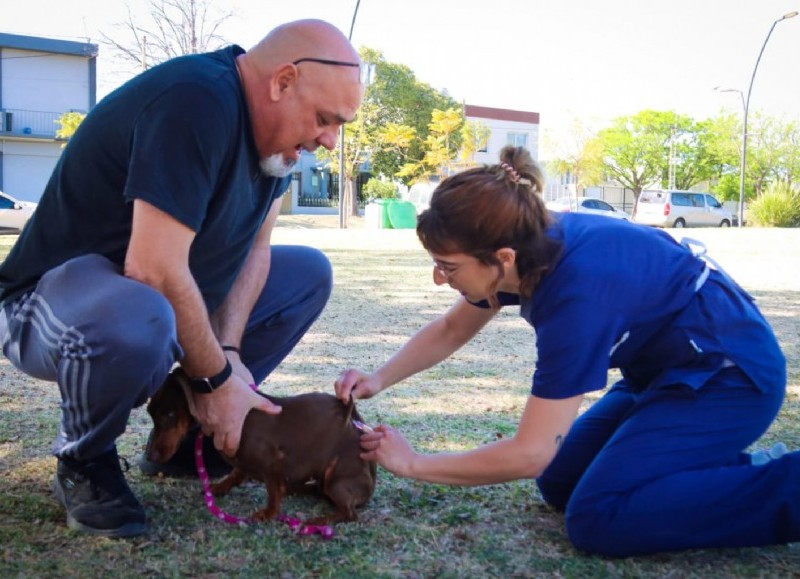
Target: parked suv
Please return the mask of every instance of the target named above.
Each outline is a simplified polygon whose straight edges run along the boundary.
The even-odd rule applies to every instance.
[[[707,226],[729,227],[733,223],[734,218],[731,212],[724,208],[720,202],[710,194],[699,192],[646,190],[641,192],[633,218],[633,222],[660,227],[673,227],[677,228]]]

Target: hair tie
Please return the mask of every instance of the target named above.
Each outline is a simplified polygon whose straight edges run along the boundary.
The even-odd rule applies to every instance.
[[[504,162],[503,161],[500,165],[506,172],[510,181],[516,184],[520,184],[529,186],[531,185],[531,181],[525,178],[522,178],[516,169],[512,166]]]

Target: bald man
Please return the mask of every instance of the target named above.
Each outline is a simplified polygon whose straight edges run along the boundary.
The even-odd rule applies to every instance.
[[[61,395],[61,421],[52,451],[58,460],[53,490],[67,511],[68,526],[84,532],[111,537],[137,536],[148,531],[144,510],[124,479],[115,441],[125,430],[132,408],[142,405],[159,388],[176,361],[192,378],[197,417],[214,448],[232,456],[237,450],[244,418],[253,407],[272,414],[281,411],[251,390],[280,363],[321,313],[332,286],[330,264],[323,254],[307,247],[271,246],[270,238],[292,169],[302,150],[334,149],[340,125],[353,119],[363,94],[358,54],[341,31],[320,20],[303,20],[280,25],[248,52],[235,45],[212,53],[179,57],[148,70],[111,93],[90,112],[67,145],[45,189],[36,212],[0,269],[0,338],[6,358],[31,377],[57,382]],[[179,454],[175,469],[192,468],[191,455]]]

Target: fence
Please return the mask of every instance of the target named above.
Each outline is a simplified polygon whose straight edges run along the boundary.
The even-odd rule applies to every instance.
[[[293,180],[299,181],[297,190],[299,191],[297,202],[297,206],[301,208],[339,208],[339,175],[331,172],[330,177],[327,181],[328,186],[326,191],[315,192],[312,194],[306,194],[302,188],[302,173],[294,173]],[[359,209],[364,209],[366,202],[363,193],[363,186],[369,178],[370,174],[361,173],[356,181],[357,193],[357,201]]]
[[[62,113],[35,111],[12,109],[4,109],[0,111],[0,135],[31,136],[50,138],[54,138],[58,127],[56,120],[60,118]]]
[[[562,185],[564,184],[548,184],[543,193],[543,197],[545,201],[550,201],[562,197],[570,197],[574,199],[578,196],[583,196],[600,199],[605,201],[617,208],[631,214],[635,204],[636,198],[632,189],[615,186],[598,186],[585,188],[582,192],[578,192],[574,184]]]

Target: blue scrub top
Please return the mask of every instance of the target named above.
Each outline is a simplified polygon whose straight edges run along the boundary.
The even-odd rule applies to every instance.
[[[520,315],[536,329],[537,361],[530,393],[542,398],[561,399],[605,388],[609,368],[619,368],[626,382],[637,390],[679,384],[698,389],[721,368],[735,363],[761,391],[786,387],[786,362],[771,329],[747,293],[719,271],[707,271],[707,264],[663,231],[601,216],[568,213],[556,215],[548,234],[563,243],[561,256],[529,300],[513,294],[498,294],[502,305],[520,304]]]

